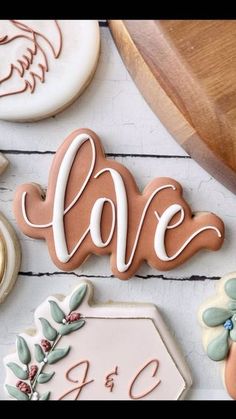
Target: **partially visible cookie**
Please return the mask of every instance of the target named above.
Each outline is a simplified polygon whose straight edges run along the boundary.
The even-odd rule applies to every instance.
[[[2,303],[8,295],[12,288],[17,278],[18,272],[20,267],[21,257],[21,250],[19,242],[15,232],[11,225],[2,213],[0,213],[0,303]],[[8,164],[8,160],[0,153],[0,174],[5,170]]]
[[[79,96],[89,83],[95,71],[99,55],[100,43],[99,23],[95,20],[0,20],[0,119],[12,121],[36,121],[56,114],[68,106]]]
[[[214,298],[211,298],[202,305],[199,311],[199,319],[202,327],[203,339],[203,344],[207,354],[210,359],[219,363],[222,370],[223,382],[230,396],[234,399],[236,399],[236,271],[221,278],[217,287],[217,293]]]
[[[92,303],[92,284],[87,281],[83,281],[66,297],[53,296],[46,299],[35,311],[35,330],[30,333],[25,332],[17,336],[15,352],[5,357],[4,362],[6,369],[5,389],[7,396],[19,400],[175,400],[183,398],[185,394],[191,385],[191,377],[187,366],[155,306],[151,304],[125,303],[114,304],[110,303],[100,305]]]

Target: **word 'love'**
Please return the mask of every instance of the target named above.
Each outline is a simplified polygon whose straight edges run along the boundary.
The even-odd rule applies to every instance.
[[[144,260],[155,269],[168,270],[178,266],[202,248],[217,250],[222,244],[224,236],[224,224],[216,215],[206,212],[193,216],[189,207],[182,196],[182,187],[172,178],[157,178],[148,184],[141,195],[130,172],[123,165],[105,158],[99,138],[91,130],[77,130],[68,137],[56,153],[51,169],[46,197],[38,185],[32,183],[21,185],[17,190],[14,202],[14,211],[19,226],[27,236],[46,240],[53,261],[60,269],[68,271],[78,268],[91,253],[99,255],[111,254],[111,270],[120,279],[127,279],[134,275]]]

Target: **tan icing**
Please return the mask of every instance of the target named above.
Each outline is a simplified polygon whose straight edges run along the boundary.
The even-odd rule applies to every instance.
[[[16,280],[20,266],[21,256],[20,244],[13,228],[5,217],[1,212],[0,214],[0,303],[3,302],[8,295],[12,288]],[[4,172],[8,165],[8,161],[0,152],[0,175]]]

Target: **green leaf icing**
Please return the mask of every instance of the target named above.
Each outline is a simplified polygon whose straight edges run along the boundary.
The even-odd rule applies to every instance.
[[[29,400],[29,395],[22,392],[18,389],[17,388],[6,384],[5,386],[10,396],[14,397],[15,399],[25,401],[25,400]]]
[[[59,328],[59,334],[63,336],[68,334],[79,329],[84,326],[85,322],[84,320],[79,320],[69,324],[63,325]]]
[[[221,334],[212,340],[209,344],[207,348],[207,353],[210,359],[214,360],[215,361],[219,361],[223,360],[227,356],[229,347],[228,336],[229,334],[227,330],[224,330]]]
[[[212,307],[207,309],[203,312],[202,318],[204,322],[207,326],[212,327],[218,326],[224,323],[226,320],[230,318],[232,314],[231,313],[230,311],[222,308],[216,307]]]
[[[20,336],[17,336],[17,341],[16,343],[18,356],[20,361],[24,364],[26,365],[30,363],[31,359],[31,355],[27,344],[24,338]]]
[[[225,284],[224,288],[227,295],[231,298],[235,300],[236,300],[236,278],[231,278],[233,279],[228,280]]]
[[[37,382],[41,384],[46,383],[51,380],[52,377],[54,376],[55,372],[51,372],[53,373],[43,373],[39,374],[39,376],[37,378]]]
[[[42,394],[42,396],[40,396],[39,400],[49,400],[50,396],[50,392],[45,392],[47,393]]]
[[[22,380],[26,380],[28,377],[28,371],[23,370],[20,366],[13,362],[11,362],[7,364],[8,368],[13,372],[16,377]]]
[[[49,301],[50,307],[51,315],[54,321],[58,323],[62,323],[62,321],[65,317],[65,315],[64,313],[55,301]]]
[[[42,326],[44,337],[45,335],[45,338],[51,341],[53,341],[55,340],[57,336],[57,332],[50,324],[47,320],[43,318],[39,318],[40,321]]]
[[[44,360],[45,356],[44,352],[39,344],[35,344],[34,347],[35,345],[35,358],[37,362],[42,362]]]
[[[69,346],[65,348],[61,348],[55,349],[52,351],[50,353],[47,358],[48,362],[48,364],[53,364],[65,357],[69,352],[70,350],[70,346]]]
[[[76,310],[82,302],[85,296],[87,289],[87,284],[81,284],[79,288],[73,293],[70,299],[69,305],[70,309],[70,311]]]
[[[236,311],[236,301],[231,301],[233,300],[229,301],[227,307],[228,305],[228,309],[232,311]]]

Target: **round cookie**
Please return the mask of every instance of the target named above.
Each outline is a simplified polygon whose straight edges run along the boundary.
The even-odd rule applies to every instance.
[[[151,267],[161,270],[169,270],[179,266],[199,250],[205,248],[216,251],[221,247],[224,237],[224,224],[215,214],[205,212],[194,215],[182,195],[182,189],[179,183],[172,179],[163,177],[152,180],[141,194],[132,175],[122,164],[106,158],[100,140],[95,133],[87,129],[79,129],[69,135],[57,151],[52,164],[46,193],[34,182],[18,186],[14,199],[14,213],[20,229],[28,236],[46,240],[52,260],[59,269],[69,271],[78,268],[90,254],[102,255],[107,254],[111,255],[111,267],[113,274],[121,279],[128,279],[136,273],[142,262],[146,261]]]
[[[7,396],[19,400],[173,400],[182,399],[191,385],[191,377],[187,366],[174,341],[156,307],[152,304],[124,303],[92,304],[92,283],[83,281],[66,297],[49,297],[35,310],[35,329],[17,336],[15,352],[5,357],[4,362],[6,369],[5,389]]]
[[[199,314],[199,319],[202,329],[203,343],[205,351],[210,359],[219,363],[222,371],[222,376],[224,384],[230,396],[236,400],[236,272],[223,276],[217,285],[217,292],[214,298],[209,299],[200,307]]]
[[[13,228],[4,215],[0,211],[0,303],[2,303],[8,295],[12,288],[17,278],[18,272],[20,267],[21,259],[21,250],[19,242],[15,232]],[[0,153],[0,175],[5,170],[8,164],[8,160]]]
[[[0,286],[0,303],[3,302],[10,292],[17,278],[20,267],[21,259],[21,251],[19,242],[15,232],[13,228],[4,216],[0,212],[0,255],[1,263]]]
[[[71,104],[82,92],[89,83],[95,71],[99,55],[100,41],[100,35],[98,22],[93,20],[0,20],[0,119],[12,121],[36,121],[56,114]]]

